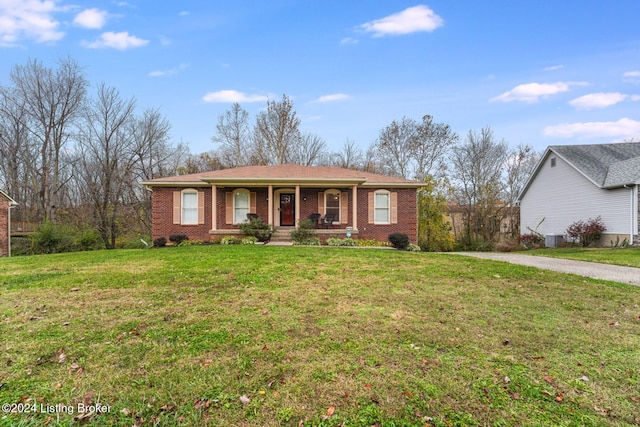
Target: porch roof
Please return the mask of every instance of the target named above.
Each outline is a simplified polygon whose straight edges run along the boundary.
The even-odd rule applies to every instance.
[[[280,185],[298,185],[305,187],[329,186],[334,187],[348,187],[356,185],[364,187],[393,187],[416,188],[424,185],[420,182],[378,174],[328,166],[306,166],[290,164],[263,166],[251,166],[155,179],[142,183],[150,187],[169,186],[207,186],[211,185],[226,186],[257,186]]]

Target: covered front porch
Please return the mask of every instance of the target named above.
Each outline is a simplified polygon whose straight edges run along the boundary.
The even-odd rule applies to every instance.
[[[358,202],[359,195],[358,186],[363,180],[347,180],[341,179],[328,182],[274,182],[262,183],[253,181],[241,182],[211,182],[212,201],[211,206],[212,226],[209,235],[222,235],[237,234],[241,223],[256,217],[279,230],[277,236],[288,234],[299,226],[300,221],[309,220],[313,223],[317,236],[323,239],[331,237],[343,237],[347,234],[358,235],[358,222],[363,221],[359,216],[367,212],[359,213]]]

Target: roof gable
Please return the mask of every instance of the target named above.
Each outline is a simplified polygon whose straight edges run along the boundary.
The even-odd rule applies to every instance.
[[[630,184],[640,184],[640,143],[614,143],[608,144],[549,146],[534,169],[518,197],[519,202],[523,198],[530,185],[550,156],[554,154],[561,158],[577,171],[599,188],[615,188]]]
[[[601,188],[622,186],[640,181],[640,170],[637,166],[640,161],[640,143],[616,143],[612,144],[577,145],[559,146],[552,146],[548,148],[557,154],[573,167]]]

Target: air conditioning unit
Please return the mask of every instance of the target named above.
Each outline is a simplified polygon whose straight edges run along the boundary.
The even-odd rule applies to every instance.
[[[550,234],[546,234],[545,237],[545,247],[551,248],[552,247],[558,247],[562,245],[563,241],[564,240],[563,235]]]

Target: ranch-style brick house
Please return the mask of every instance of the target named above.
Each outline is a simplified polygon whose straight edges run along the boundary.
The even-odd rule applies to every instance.
[[[142,183],[152,191],[152,238],[168,237],[175,234],[185,234],[192,240],[210,241],[226,235],[241,235],[238,225],[253,216],[257,216],[283,233],[292,231],[301,220],[312,219],[316,227],[316,236],[323,240],[332,237],[345,237],[348,230],[354,238],[387,241],[390,233],[406,233],[414,244],[417,240],[417,189],[422,186],[421,182],[335,167],[285,164],[270,166],[251,166],[155,179]]]
[[[529,233],[531,228],[547,236],[547,246],[553,246],[560,241],[556,238],[564,236],[569,225],[577,221],[600,217],[606,228],[599,245],[607,246],[625,241],[630,244],[639,243],[640,213],[639,189],[640,185],[640,142],[602,144],[555,146],[548,147],[519,196],[522,234]]]
[[[10,237],[11,233],[10,227],[11,219],[11,214],[10,209],[18,204],[2,190],[0,190],[0,256],[11,256],[11,241]]]

